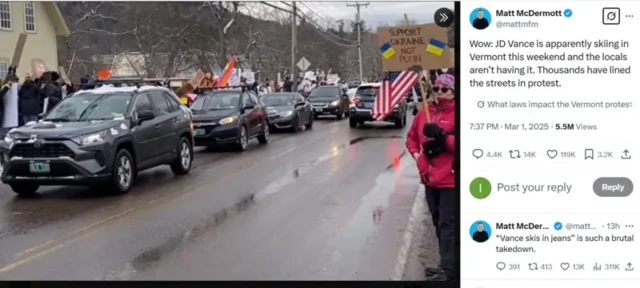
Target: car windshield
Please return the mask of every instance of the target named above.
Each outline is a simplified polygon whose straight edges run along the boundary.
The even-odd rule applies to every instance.
[[[51,111],[47,115],[43,120],[52,121],[61,121],[65,122],[99,120],[110,120],[119,117],[124,117],[132,97],[132,93],[120,93],[97,94],[93,93],[81,93],[67,97]]]
[[[240,102],[240,92],[234,91],[232,92],[218,92],[208,93],[198,96],[191,106],[191,110],[196,111],[226,110],[231,109],[235,109],[239,108]]]
[[[340,92],[339,88],[333,87],[319,87],[311,91],[310,96],[309,95],[310,100],[330,100],[335,98],[339,96]]]
[[[377,96],[379,91],[379,87],[361,87],[356,90],[356,96],[367,97],[375,97]]]
[[[288,93],[282,93],[280,94],[269,94],[262,96],[261,100],[265,105],[270,106],[290,106],[295,104],[294,98],[292,94]]]

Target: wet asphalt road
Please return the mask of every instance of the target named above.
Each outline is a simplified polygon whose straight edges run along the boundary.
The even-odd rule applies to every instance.
[[[322,119],[315,122],[313,130],[296,133],[275,133],[266,147],[253,140],[248,151],[241,153],[197,149],[192,173],[184,177],[174,177],[168,167],[161,167],[141,173],[133,190],[124,196],[99,195],[86,188],[53,187],[41,188],[39,197],[32,199],[17,198],[5,185],[0,185],[0,279],[72,280],[388,280],[397,272],[399,255],[405,239],[404,235],[419,185],[413,161],[404,151],[404,137],[408,128],[400,130],[384,125],[350,130],[347,120]]]

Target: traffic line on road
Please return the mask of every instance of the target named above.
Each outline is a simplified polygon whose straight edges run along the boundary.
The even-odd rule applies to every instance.
[[[5,266],[0,267],[0,273],[5,273],[60,249],[68,245],[95,233],[106,226],[98,227],[138,211],[144,208],[148,208],[165,200],[176,199],[188,194],[193,191],[202,186],[211,184],[211,182],[183,188],[189,188],[184,193],[176,195],[174,194],[169,194],[143,204],[137,205],[124,211],[88,225],[68,233],[61,237],[55,240],[50,240],[46,242],[24,250],[14,255],[14,259],[24,256],[24,258]],[[307,147],[308,144],[315,142],[317,137],[311,137],[310,141],[305,142],[304,145],[297,145],[293,148],[286,149],[287,153],[283,153],[284,151],[278,152],[269,159],[273,160],[283,156],[299,148]],[[259,161],[245,168],[223,176],[213,183],[238,175],[264,162]],[[326,137],[326,133],[320,136]],[[31,253],[36,253],[31,255],[25,256]],[[55,245],[48,248],[44,247]]]
[[[267,159],[269,160],[273,160],[282,156],[295,150],[296,148],[297,147],[293,147],[291,148],[286,150],[273,156]]]

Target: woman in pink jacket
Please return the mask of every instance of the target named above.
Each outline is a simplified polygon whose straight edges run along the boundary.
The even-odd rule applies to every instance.
[[[431,214],[439,243],[440,258],[440,267],[430,267],[426,269],[426,274],[433,281],[451,281],[457,278],[455,249],[456,245],[456,233],[455,229],[457,208],[457,192],[455,188],[455,179],[453,169],[455,154],[455,109],[454,94],[455,80],[453,75],[443,74],[436,79],[432,89],[435,95],[435,100],[428,105],[431,122],[429,122],[424,111],[420,111],[416,116],[409,131],[406,142],[406,147],[416,161],[421,177],[421,182],[426,186],[426,202]]]

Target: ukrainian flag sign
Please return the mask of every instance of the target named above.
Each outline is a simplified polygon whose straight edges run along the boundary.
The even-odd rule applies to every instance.
[[[437,56],[441,56],[444,54],[444,50],[446,46],[446,44],[445,43],[434,38],[431,38],[428,45],[427,44],[426,52]]]
[[[447,68],[455,67],[452,47],[447,46],[448,35],[447,29],[440,27],[434,23],[428,24],[420,24],[377,28],[377,44],[382,57],[382,67],[383,71],[404,71],[410,69],[415,66],[420,66],[425,70]]]
[[[380,48],[380,52],[381,52],[384,59],[387,60],[391,58],[396,53],[394,49],[389,42],[385,42]]]

